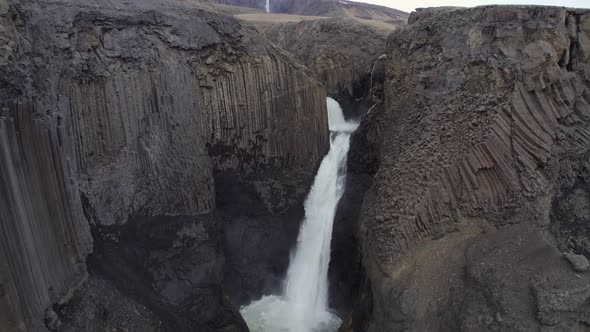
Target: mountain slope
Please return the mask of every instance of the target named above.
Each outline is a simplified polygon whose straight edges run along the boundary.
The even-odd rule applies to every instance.
[[[405,23],[409,15],[402,11],[388,7],[350,1],[338,0],[270,0],[271,13],[283,13],[308,16],[353,17],[363,19],[379,21],[397,25]],[[264,11],[266,0],[216,0],[219,3],[236,6],[257,8]]]

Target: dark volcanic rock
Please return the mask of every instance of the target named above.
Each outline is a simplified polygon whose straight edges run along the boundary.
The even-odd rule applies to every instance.
[[[255,23],[257,29],[278,46],[288,51],[313,71],[318,79],[326,85],[327,93],[338,100],[349,115],[358,118],[371,106],[369,99],[373,85],[382,84],[384,73],[383,62],[377,61],[385,52],[386,36],[397,27],[393,26],[382,29],[356,21],[350,18],[332,18],[317,20],[306,20],[296,23],[271,23],[265,22]]]
[[[563,257],[563,251],[587,254],[587,234],[584,210],[588,204],[585,190],[590,146],[587,132],[590,109],[588,74],[590,70],[590,15],[587,10],[540,7],[488,7],[468,9],[447,9],[422,12],[389,38],[383,115],[378,170],[373,179],[373,185],[365,195],[361,215],[361,239],[364,265],[372,290],[373,301],[369,331],[416,330],[489,330],[586,329],[589,310],[585,285],[589,282],[587,274],[576,274]]]
[[[89,259],[90,268],[100,275],[111,281],[126,295],[156,313],[166,326],[166,330],[193,331],[213,331],[217,330],[232,331],[243,331],[247,329],[236,308],[231,305],[224,295],[222,286],[224,261],[223,250],[223,224],[216,214],[205,214],[197,216],[154,216],[150,217],[136,216],[124,226],[103,227],[95,231],[95,252]],[[136,328],[131,322],[126,328]]]
[[[351,18],[335,17],[328,19],[305,19],[295,23],[281,21],[281,15],[265,15],[242,15],[238,17],[252,22],[263,35],[291,54],[299,61],[312,69],[318,79],[325,84],[329,95],[339,101],[347,119],[359,120],[375,100],[381,100],[386,58],[385,54],[386,37],[397,25],[373,25]],[[250,197],[257,197],[258,193],[255,187],[240,184],[232,187],[238,191],[217,192],[218,199],[227,200],[227,207],[250,207],[251,218],[230,217],[228,226],[233,229],[229,245],[250,241],[239,257],[231,258],[229,275],[248,275],[249,283],[229,282],[242,290],[241,299],[252,298],[244,293],[253,293],[252,289],[263,289],[263,294],[279,288],[282,275],[288,264],[288,253],[296,238],[297,219],[302,214],[290,212],[279,216],[267,213],[267,207],[257,208],[264,199],[249,200],[234,204],[226,197],[246,197],[245,192],[257,193]],[[330,280],[330,305],[342,316],[346,316],[355,302],[361,285],[362,272],[358,238],[359,216],[363,193],[370,187],[373,175],[377,169],[378,150],[371,143],[377,142],[378,128],[360,127],[357,132],[363,139],[354,141],[349,154],[349,174],[347,178],[346,190],[340,202],[334,225],[331,250]],[[289,177],[275,179],[277,191],[272,195],[276,198],[285,196],[284,186],[279,185]],[[287,236],[280,233],[289,229],[272,220],[285,220],[295,232]],[[257,268],[254,257],[257,251],[263,258],[258,262],[268,262]],[[226,175],[215,175],[223,183],[238,183],[223,179]],[[379,106],[374,109],[373,117],[381,111]],[[276,271],[262,274],[261,271]],[[294,185],[302,189],[309,187]]]
[[[242,305],[259,298],[263,295],[280,292],[283,280],[289,264],[290,254],[295,245],[304,212],[303,203],[313,178],[312,174],[285,173],[279,170],[243,176],[235,172],[220,172],[215,175],[216,181],[217,206],[224,220],[225,226],[225,246],[226,260],[225,286],[235,304]]]
[[[370,109],[357,129],[352,135],[348,154],[345,190],[338,204],[334,220],[331,247],[331,255],[329,271],[329,285],[330,307],[335,309],[341,317],[346,317],[350,312],[353,306],[357,307],[357,302],[362,302],[361,306],[366,307],[367,298],[370,291],[367,286],[363,286],[364,273],[362,265],[359,230],[361,221],[360,216],[364,194],[371,187],[373,178],[379,167],[379,146],[381,139],[381,130],[382,124],[380,118],[382,111],[382,105],[380,102]]]
[[[43,320],[46,308],[52,303],[68,297],[72,289],[78,287],[87,277],[85,259],[93,247],[88,224],[84,219],[71,162],[64,157],[68,147],[64,139],[63,119],[59,114],[41,112],[30,102],[21,103],[11,102],[0,106],[0,331],[28,330],[35,331],[44,329]]]
[[[73,332],[84,331],[91,332],[116,331],[154,331],[160,332],[173,330],[174,329],[145,306],[133,300],[113,286],[112,282],[103,279],[91,273],[86,283],[74,293],[71,300],[61,305],[54,305],[53,310],[59,316],[60,328],[51,331],[69,331]]]
[[[585,256],[570,253],[566,253],[564,256],[572,265],[575,271],[579,272],[583,272],[588,270],[590,267],[588,260]]]
[[[587,308],[590,297],[590,287],[587,280],[571,279],[569,280],[562,280],[561,284],[557,285],[553,288],[545,289],[547,288],[536,289],[536,299],[538,303],[538,318],[542,323],[546,325],[563,329],[587,328],[590,323],[590,312]]]
[[[551,215],[552,221],[551,227],[557,238],[563,251],[566,252],[572,251],[583,255],[590,256],[590,200],[587,176],[585,175],[576,179],[572,187],[564,190],[563,194],[555,198],[553,202],[553,206]],[[581,170],[585,173],[587,171]]]
[[[0,252],[0,330],[12,330],[19,326],[31,331],[44,330],[42,319],[50,303],[66,301],[87,275],[84,261],[92,246],[88,224],[92,225],[97,242],[92,259],[96,273],[178,330],[193,325],[205,329],[245,329],[244,323],[226,298],[223,286],[223,222],[216,212],[214,170],[231,170],[241,174],[261,174],[268,168],[281,168],[283,176],[307,180],[328,146],[325,89],[305,68],[295,63],[251,28],[232,18],[201,10],[197,4],[175,1],[114,2],[113,1],[22,1],[9,4],[0,0],[0,118],[1,208],[2,226]],[[49,311],[47,322],[52,327],[55,320]],[[129,236],[130,229],[135,229],[136,236]],[[205,222],[203,216],[216,216]]]

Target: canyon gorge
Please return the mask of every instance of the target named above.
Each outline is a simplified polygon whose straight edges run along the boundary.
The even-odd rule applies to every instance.
[[[479,331],[496,330],[587,331],[590,321],[590,10],[539,6],[495,6],[419,9],[409,14],[386,7],[336,0],[144,0],[0,0],[0,331],[318,331]],[[270,309],[283,306],[282,314],[261,319]]]

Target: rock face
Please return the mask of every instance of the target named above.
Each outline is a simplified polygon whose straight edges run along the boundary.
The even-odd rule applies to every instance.
[[[289,264],[290,252],[295,246],[301,222],[304,214],[303,203],[313,179],[313,172],[280,171],[275,169],[262,172],[255,172],[247,174],[239,174],[235,172],[216,172],[217,207],[225,224],[225,254],[226,259],[225,285],[232,301],[239,305],[247,304],[265,295],[280,291]]]
[[[408,17],[406,13],[390,8],[355,2],[326,0],[300,1],[276,1],[271,1],[272,14],[252,14],[236,15],[241,19],[253,23],[261,33],[281,48],[287,51],[299,61],[309,67],[318,79],[325,84],[328,95],[337,98],[347,115],[359,117],[372,105],[369,101],[373,87],[381,91],[384,71],[382,59],[385,52],[386,37],[391,32],[406,23]],[[239,6],[264,7],[266,1],[256,2],[230,1],[223,2]],[[274,13],[288,13],[297,15],[287,15]]]
[[[365,194],[361,216],[363,262],[372,289],[373,305],[369,331],[413,330],[568,329],[583,328],[588,322],[588,274],[576,276],[560,251],[588,252],[586,224],[575,218],[587,206],[586,183],[590,145],[588,127],[590,119],[590,19],[589,11],[536,7],[479,7],[472,9],[447,9],[422,12],[389,38],[384,110],[379,117],[385,134],[380,142],[379,171],[374,175],[372,188]],[[564,206],[581,206],[581,210],[571,213]]]
[[[249,184],[247,177],[269,172],[305,185],[328,146],[325,89],[302,67],[296,64],[254,31],[230,17],[209,13],[190,4],[171,1],[146,1],[114,5],[106,1],[26,1],[10,5],[0,0],[0,38],[3,42],[0,54],[0,103],[4,106],[0,114],[1,210],[2,224],[0,252],[0,330],[43,330],[43,311],[53,303],[61,301],[86,278],[85,259],[92,247],[89,224],[95,240],[94,255],[88,260],[92,270],[162,320],[165,329],[188,330],[197,326],[202,330],[242,330],[246,327],[233,306],[226,300],[224,288],[225,216],[217,213],[215,185],[229,172],[242,182]],[[64,328],[79,329],[78,323],[65,321],[91,309],[74,305],[60,317],[49,311],[47,327],[54,329],[62,318]],[[92,294],[111,294],[110,286],[95,282],[87,287]],[[303,207],[298,199],[275,204],[285,210]],[[273,185],[258,185],[260,192],[267,192]],[[288,253],[287,240],[276,250]],[[272,200],[270,191],[263,203]],[[29,267],[21,263],[28,256]],[[288,187],[279,190],[302,190]]]
[[[326,19],[282,24],[258,24],[257,28],[269,39],[295,56],[315,73],[318,78],[325,84],[328,94],[335,96],[346,96],[356,98],[367,97],[369,93],[372,73],[375,62],[385,51],[386,35],[393,30],[379,30],[351,19],[337,18]]]
[[[357,129],[352,135],[347,161],[347,170],[345,190],[338,204],[333,224],[333,230],[331,246],[331,257],[329,270],[330,292],[330,308],[336,309],[340,316],[345,317],[349,314],[355,302],[361,302],[364,310],[368,307],[364,301],[371,303],[368,292],[368,282],[364,273],[362,265],[361,241],[359,236],[360,228],[360,216],[364,194],[373,185],[373,178],[379,167],[380,144],[382,139],[382,129],[384,125],[380,119],[383,111],[382,103],[378,103],[370,108]]]
[[[304,176],[296,176],[295,180],[278,174],[269,179],[269,173],[265,173],[263,178],[251,175],[247,181],[233,180],[231,174],[225,171],[217,186],[218,206],[228,220],[227,245],[234,248],[228,256],[227,275],[241,277],[229,278],[228,288],[235,302],[246,303],[261,294],[267,294],[280,289],[284,271],[288,265],[288,250],[294,247],[303,210],[295,210],[288,207],[300,205],[294,203],[303,200],[311,182],[300,181]],[[240,19],[249,21],[267,38],[305,64],[326,87],[328,94],[338,100],[348,118],[360,118],[372,104],[371,95],[378,95],[382,89],[384,74],[385,37],[395,25],[375,26],[349,18],[335,17],[327,19],[312,18],[293,23],[283,21],[284,15],[264,14],[263,16],[239,15]],[[362,193],[369,187],[374,171],[351,166],[347,182],[347,195],[341,201],[339,214],[334,223],[330,272],[331,292],[331,307],[336,308],[343,317],[348,314],[352,305],[356,300],[362,277],[362,272],[358,237],[358,218]],[[356,164],[362,166],[367,155],[366,144],[358,143],[357,157],[363,161]],[[288,247],[277,245],[280,243],[290,243]],[[293,203],[284,203],[286,198]]]
[[[66,155],[63,120],[59,115],[39,111],[31,103],[6,103],[0,112],[0,222],[2,226],[0,236],[0,331],[40,330],[43,326],[42,316],[50,303],[58,301],[67,296],[70,289],[79,286],[86,277],[85,258],[93,247],[88,223],[84,221],[80,201],[72,172],[72,165]]]
[[[128,330],[147,331],[166,331],[166,325],[158,315],[143,305],[131,299],[115,287],[110,282],[90,273],[88,280],[72,297],[67,303],[54,307],[56,317],[62,317],[57,324],[58,331],[116,331],[126,326],[134,326]]]
[[[70,91],[70,136],[75,138],[78,170],[83,180],[83,191],[93,209],[93,223],[104,225],[124,223],[132,212],[150,215],[171,214],[200,214],[214,209],[214,189],[211,168],[223,169],[254,170],[274,165],[312,168],[323,154],[327,141],[323,94],[317,83],[296,68],[254,33],[242,29],[237,22],[227,18],[214,18],[204,13],[197,12],[178,18],[154,13],[142,14],[138,17],[124,13],[118,15],[80,14],[73,25],[81,31],[76,45],[80,49],[79,70],[86,75],[72,80]],[[112,24],[124,24],[116,32],[111,29]],[[140,24],[145,28],[136,32],[135,24]],[[89,82],[86,76],[102,78]],[[129,51],[124,45],[138,45]]]

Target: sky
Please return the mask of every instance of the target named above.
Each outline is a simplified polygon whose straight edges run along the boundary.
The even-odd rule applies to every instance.
[[[411,12],[416,8],[424,7],[445,6],[457,6],[470,7],[489,4],[511,4],[548,5],[583,8],[590,8],[590,0],[413,0],[415,1],[407,0],[357,0],[363,2],[381,5],[402,10],[407,12]]]

